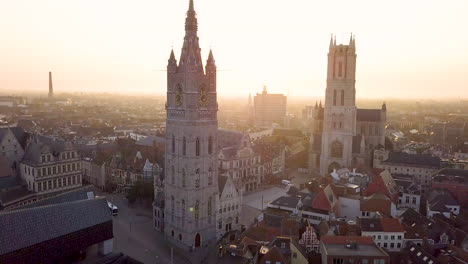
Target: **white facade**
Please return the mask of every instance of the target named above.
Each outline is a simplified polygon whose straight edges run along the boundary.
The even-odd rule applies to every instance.
[[[340,207],[339,212],[336,217],[342,217],[346,219],[346,220],[350,220],[355,221],[357,217],[361,217],[360,206],[360,197],[347,197],[339,196],[338,199],[339,209]]]
[[[20,173],[21,177],[27,184],[28,190],[37,193],[44,194],[71,189],[82,186],[82,166],[81,161],[75,149],[73,149],[69,143],[65,143],[66,145],[65,149],[61,152],[57,152],[49,146],[43,145],[40,152],[36,152],[31,149],[34,153],[27,157],[35,156],[34,161],[31,159],[24,159],[20,164]],[[29,147],[34,148],[34,146]]]
[[[240,230],[241,228],[240,217],[242,205],[242,192],[236,188],[233,182],[229,177],[225,177],[225,182],[224,187],[221,191],[217,203],[217,210],[218,212],[216,216],[217,220],[217,241],[226,233],[233,230]]]
[[[401,251],[404,246],[404,232],[371,232],[363,231],[361,235],[363,236],[372,237],[375,242],[379,247],[387,249],[389,251]]]

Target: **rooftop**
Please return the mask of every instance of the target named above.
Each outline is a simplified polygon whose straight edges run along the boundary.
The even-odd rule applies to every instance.
[[[103,197],[98,199],[82,200],[68,203],[64,203],[4,212],[0,214],[0,226],[2,226],[2,232],[0,232],[0,255],[18,250],[71,233],[106,222],[113,221],[106,201]]]
[[[351,236],[324,236],[321,240],[321,244],[323,245],[325,253],[329,256],[358,256],[381,257],[388,257],[387,253],[375,245],[371,237]]]

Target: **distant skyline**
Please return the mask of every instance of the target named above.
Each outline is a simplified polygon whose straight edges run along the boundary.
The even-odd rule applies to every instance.
[[[218,67],[218,96],[238,96],[247,97],[249,93],[261,92],[263,85],[267,85],[269,92],[289,94],[293,97],[323,97],[325,90],[328,44],[332,33],[337,36],[337,43],[347,44],[351,32],[356,35],[357,55],[357,96],[361,98],[439,98],[443,97],[468,98],[468,37],[463,26],[468,25],[468,1],[461,0],[447,1],[313,1],[301,0],[283,1],[261,0],[251,1],[195,0],[195,8],[198,14],[200,43],[205,63],[211,45]],[[166,67],[172,44],[177,58],[179,57],[184,33],[184,20],[189,0],[141,0],[137,1],[85,0],[75,1],[53,0],[12,0],[0,2],[0,89],[15,92],[30,91],[48,93],[48,71],[53,71],[55,93],[78,92],[140,93],[162,95],[166,90]]]

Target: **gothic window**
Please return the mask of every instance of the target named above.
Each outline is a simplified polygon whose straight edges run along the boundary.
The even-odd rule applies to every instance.
[[[211,222],[212,210],[212,197],[209,197],[208,200],[207,211],[208,217],[208,221]]]
[[[182,199],[181,204],[181,215],[182,219],[185,219],[185,201],[186,200]]]
[[[337,92],[335,89],[333,92],[333,105],[336,106],[337,98]]]
[[[200,173],[199,169],[196,169],[195,176],[195,188],[200,188]]]
[[[211,135],[208,139],[208,154],[212,154],[213,142]]]
[[[182,150],[183,155],[185,156],[186,154],[186,139],[187,138],[183,137]]]
[[[186,187],[186,176],[185,169],[182,169],[182,187]]]
[[[208,185],[212,185],[213,183],[213,171],[211,167],[210,167],[208,171]]]
[[[173,154],[174,152],[175,154],[175,137],[176,136],[172,135],[172,150],[171,148]]]
[[[171,184],[175,184],[175,169],[173,165],[171,168]]]
[[[171,196],[171,220],[174,221],[175,215],[175,200],[174,196]]]
[[[337,158],[341,158],[343,155],[343,145],[342,143],[338,141],[334,141],[331,146],[331,157]]]
[[[341,106],[344,106],[344,97],[345,93],[343,89],[341,92]]]
[[[198,221],[199,219],[199,203],[198,199],[195,203],[194,213],[194,217],[195,221]]]
[[[342,77],[342,66],[343,68],[342,62],[339,62],[338,71],[338,76],[341,77]]]
[[[198,137],[196,140],[196,156],[200,156],[200,140]]]

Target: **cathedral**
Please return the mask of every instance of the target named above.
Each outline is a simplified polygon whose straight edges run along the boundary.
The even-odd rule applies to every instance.
[[[164,189],[164,227],[165,237],[173,244],[188,251],[211,244],[216,241],[216,202],[218,193],[217,138],[218,125],[217,117],[216,64],[211,50],[204,68],[197,34],[198,26],[197,17],[194,8],[193,0],[190,0],[185,23],[185,35],[179,63],[172,50],[167,67],[167,105],[165,170]]]
[[[383,147],[385,143],[386,106],[384,102],[381,109],[357,109],[356,104],[356,91],[355,87],[356,77],[356,45],[354,36],[350,36],[349,45],[337,45],[333,35],[330,41],[328,57],[327,82],[324,105],[316,104],[313,110],[312,133],[310,140],[309,157],[309,165],[310,171],[324,176],[335,169],[352,167],[370,163],[372,150],[379,147]]]

